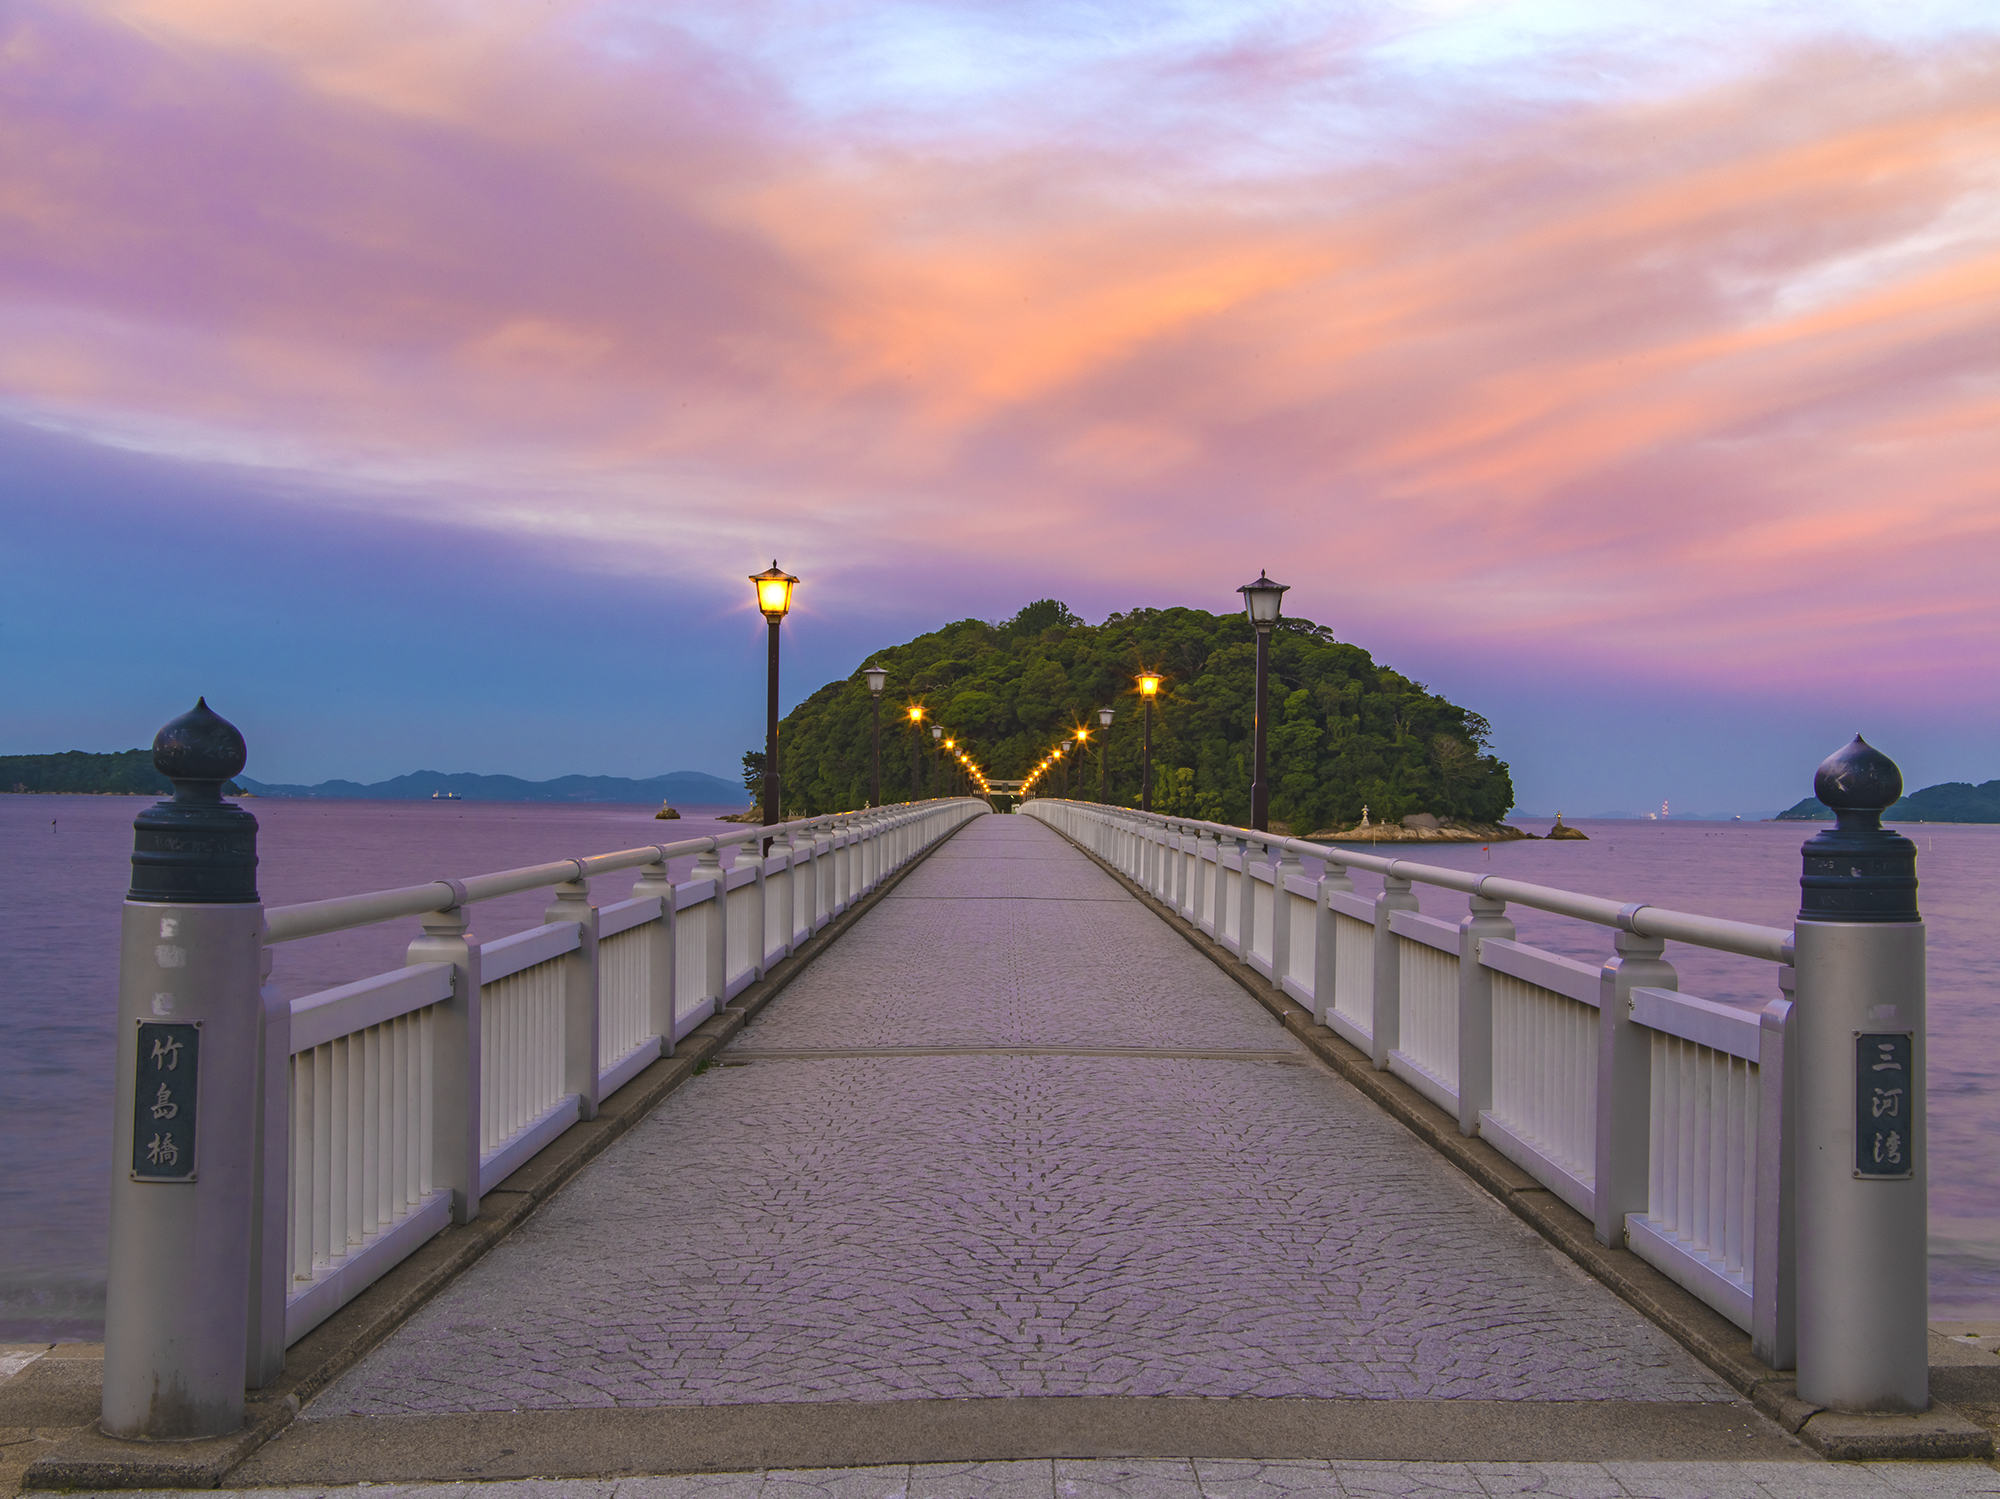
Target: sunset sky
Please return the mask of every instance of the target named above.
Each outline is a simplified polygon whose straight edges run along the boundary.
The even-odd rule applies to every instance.
[[[786,705],[913,632],[1055,596],[1090,620],[1143,604],[1229,609],[1260,567],[1293,586],[1285,604],[1489,718],[1526,810],[1770,810],[1809,792],[1813,764],[1858,729],[1899,759],[1912,786],[2000,773],[2000,12],[1981,3],[1154,3],[454,0],[8,0],[0,26],[0,753],[130,748],[201,693],[247,733],[258,779],[379,778],[419,768],[549,775],[733,769],[762,733],[762,631],[744,577],[775,559],[804,578],[786,645]]]

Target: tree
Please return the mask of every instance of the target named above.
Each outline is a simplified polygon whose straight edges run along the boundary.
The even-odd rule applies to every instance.
[[[869,698],[859,667],[872,659],[891,670],[883,746],[885,787],[897,785],[896,756],[908,757],[907,737],[889,730],[911,702],[960,740],[990,777],[1019,777],[1079,726],[1091,736],[1072,795],[1095,796],[1098,753],[1109,754],[1115,801],[1136,806],[1140,781],[1140,715],[1133,678],[1144,667],[1166,677],[1153,722],[1156,807],[1237,824],[1248,818],[1255,651],[1254,635],[1245,617],[1185,609],[1136,609],[1088,626],[1057,600],[1038,600],[1001,625],[968,619],[862,657],[850,678],[825,685],[792,711],[783,724],[788,810],[818,812],[860,807],[867,797]],[[1271,644],[1273,819],[1305,832],[1358,821],[1364,802],[1377,820],[1422,811],[1486,822],[1504,816],[1514,797],[1507,766],[1487,751],[1491,728],[1483,717],[1438,696],[1310,620],[1286,618],[1278,624]],[[1107,742],[1098,738],[1096,712],[1105,705],[1118,710]]]
[[[766,759],[766,752],[753,750],[744,752],[742,760],[743,784],[748,791],[753,808],[762,804]]]

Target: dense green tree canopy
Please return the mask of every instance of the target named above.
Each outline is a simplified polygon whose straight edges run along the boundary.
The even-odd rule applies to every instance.
[[[1070,794],[1095,799],[1099,787],[1097,709],[1110,705],[1118,713],[1105,744],[1113,803],[1138,804],[1142,717],[1133,679],[1144,668],[1164,674],[1152,724],[1156,810],[1242,824],[1249,814],[1255,644],[1247,619],[1183,608],[1134,610],[1088,626],[1057,601],[1042,599],[999,626],[966,619],[870,657],[890,672],[882,703],[883,800],[893,802],[911,797],[913,753],[933,765],[929,730],[914,731],[907,709],[919,704],[995,778],[1019,778],[1080,725],[1091,732]],[[1377,822],[1419,811],[1489,822],[1505,816],[1514,796],[1507,766],[1488,753],[1486,720],[1372,660],[1368,653],[1305,619],[1280,622],[1272,644],[1270,763],[1273,819],[1301,833],[1356,822],[1365,803]],[[870,704],[862,661],[848,679],[826,684],[785,718],[780,737],[784,811],[796,816],[865,806],[869,790]],[[1037,789],[1060,794],[1060,777]]]
[[[98,753],[75,751],[53,754],[0,757],[0,793],[19,792],[66,794],[144,794],[172,796],[173,784],[153,767],[152,750],[135,748],[124,752]],[[224,788],[233,794],[237,785],[232,781]]]

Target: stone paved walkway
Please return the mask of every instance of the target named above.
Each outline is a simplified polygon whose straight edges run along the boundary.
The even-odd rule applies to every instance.
[[[1895,1462],[1833,1465],[1780,1462],[1635,1462],[1473,1463],[1187,1460],[1047,1459],[980,1463],[896,1464],[869,1468],[781,1470],[604,1480],[531,1480],[477,1484],[373,1485],[367,1499],[1364,1499],[1429,1499],[1433,1496],[1558,1496],[1562,1499],[1894,1499],[2000,1495],[2000,1472],[1978,1462]],[[299,1499],[326,1494],[325,1488],[246,1489],[239,1499]],[[184,1491],[121,1494],[120,1499],[183,1499]]]
[[[1027,817],[979,818],[910,875],[745,1032],[722,1066],[693,1081],[304,1413],[306,1421],[384,1415],[1049,1395],[1432,1398],[1486,1401],[1731,1401],[1734,1395],[1695,1361],[1314,1061],[1229,980],[1054,833]]]

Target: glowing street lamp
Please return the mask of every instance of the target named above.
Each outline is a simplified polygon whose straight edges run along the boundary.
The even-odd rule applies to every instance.
[[[1138,687],[1144,706],[1143,763],[1142,776],[1142,797],[1141,810],[1150,813],[1151,782],[1150,739],[1153,700],[1158,694],[1162,678],[1155,672],[1143,672],[1137,677]]]
[[[780,570],[774,558],[771,568],[749,578],[756,591],[758,606],[768,622],[767,719],[767,744],[763,782],[763,826],[772,826],[780,820],[781,794],[779,751],[779,682],[780,626],[789,609],[792,592],[799,579]]]
[[[908,717],[914,728],[912,744],[910,790],[910,800],[919,800],[921,788],[921,730],[924,711],[922,705],[911,705],[908,710]]]
[[[880,701],[887,677],[887,670],[877,665],[871,665],[863,670],[872,697],[872,745],[870,806],[878,808],[881,804],[880,763]]]
[[[1280,613],[1281,596],[1289,587],[1270,580],[1261,569],[1259,579],[1238,589],[1245,599],[1246,612],[1256,634],[1255,703],[1253,725],[1253,770],[1251,826],[1260,831],[1268,831],[1269,792],[1266,757],[1268,718],[1268,658],[1269,642]]]

